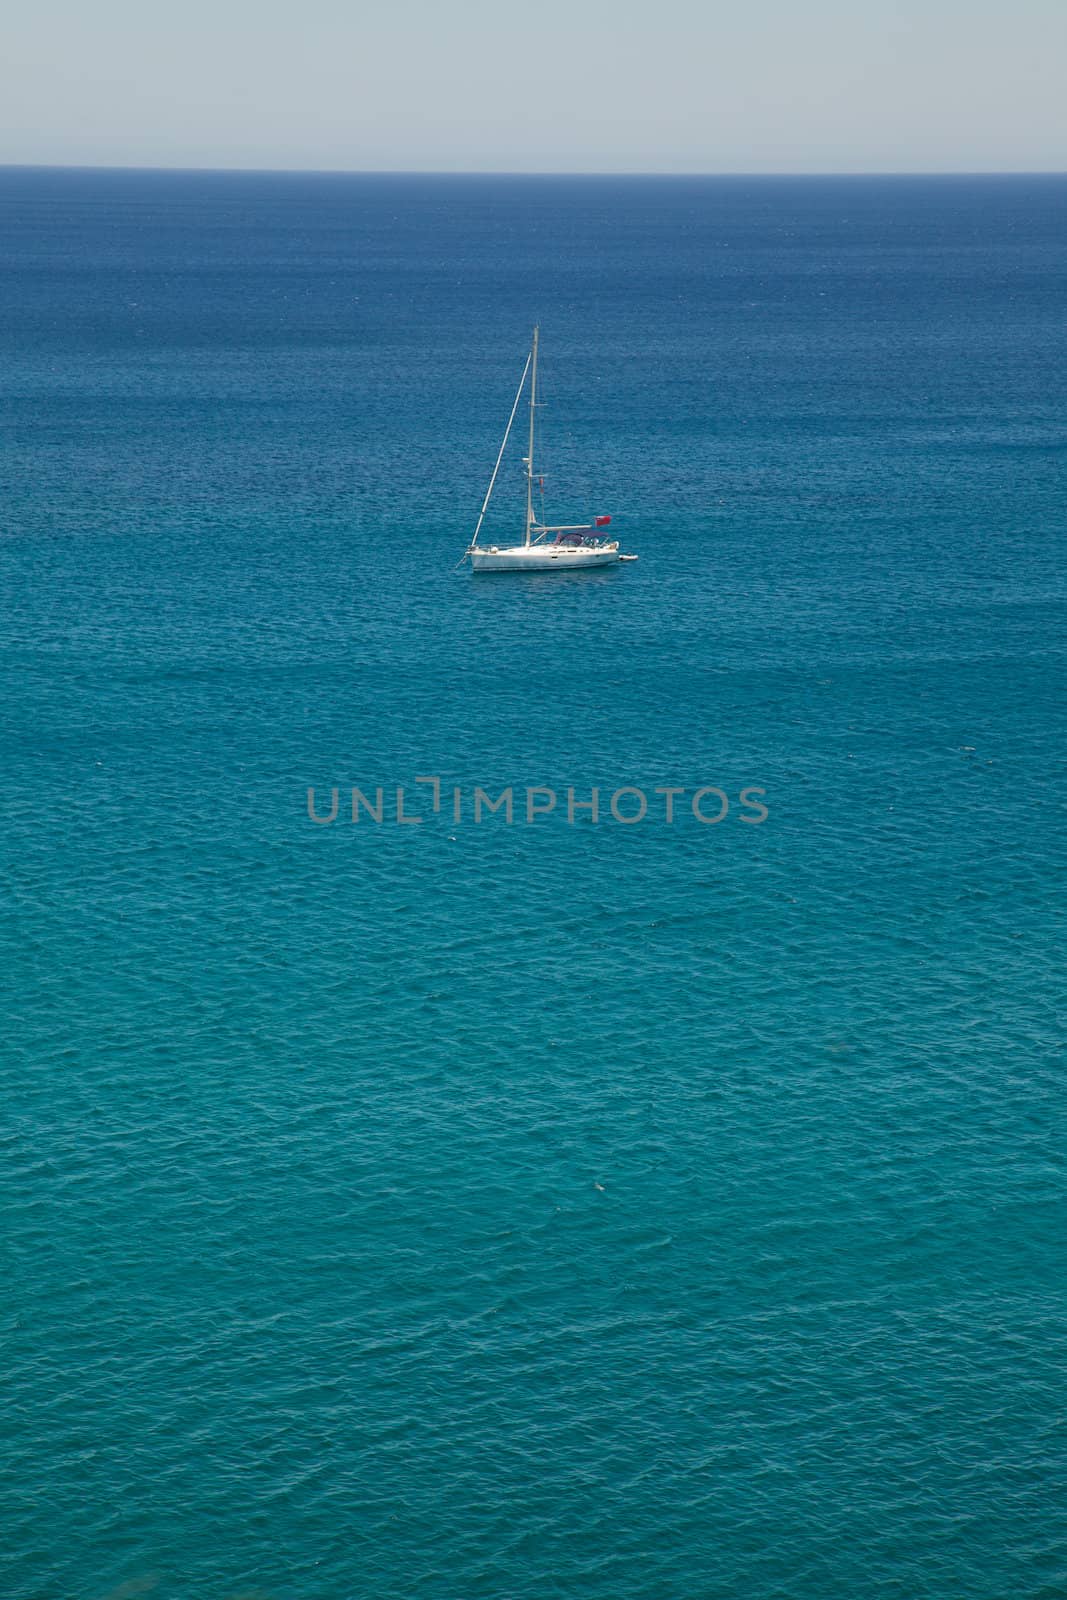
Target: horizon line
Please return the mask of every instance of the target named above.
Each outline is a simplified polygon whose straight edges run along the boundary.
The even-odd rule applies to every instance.
[[[608,169],[479,169],[220,166],[169,164],[31,162],[0,162],[1,172],[108,172],[286,176],[468,178],[516,178],[761,179],[996,178],[1067,177],[1067,168],[990,169],[986,168],[933,169],[814,170],[807,171],[760,169],[756,170]]]

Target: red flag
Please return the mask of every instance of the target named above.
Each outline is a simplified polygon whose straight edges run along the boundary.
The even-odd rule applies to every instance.
[[[611,520],[611,515],[601,515],[595,517],[595,527],[601,527],[610,524]]]

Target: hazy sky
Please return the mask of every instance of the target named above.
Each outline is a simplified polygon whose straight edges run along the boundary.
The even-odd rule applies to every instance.
[[[790,172],[798,171],[1067,170],[1067,0],[661,0],[437,0],[24,0],[9,11],[0,36],[0,163],[25,163],[447,170]]]

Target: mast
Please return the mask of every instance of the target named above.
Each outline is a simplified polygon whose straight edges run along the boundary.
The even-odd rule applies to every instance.
[[[524,544],[528,547],[531,543],[531,532],[534,521],[533,504],[533,464],[535,421],[536,393],[539,326],[535,325],[533,332],[533,339],[531,355],[531,375],[529,441],[527,461],[527,498],[525,535]]]

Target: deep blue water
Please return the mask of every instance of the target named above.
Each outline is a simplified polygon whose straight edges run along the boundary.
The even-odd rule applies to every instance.
[[[5,906],[3,1375],[7,1398],[0,1587],[5,1599],[310,1600],[1033,1600],[1067,1593],[1063,938],[1067,179],[685,180],[364,178],[0,171],[0,529]],[[608,511],[637,565],[573,578],[478,578],[459,570],[536,318],[542,323],[548,513],[565,522]],[[521,819],[525,786],[601,790],[601,820]],[[490,529],[511,536],[521,515],[518,451],[503,470]],[[472,820],[473,786],[514,786],[521,812]],[[345,821],[351,786],[386,790],[385,821]],[[606,802],[624,784],[652,798],[643,823],[615,823]],[[730,814],[705,826],[687,808],[696,787],[722,787]],[[429,812],[428,774],[462,790],[464,815]],[[306,789],[342,791],[336,824],[308,821]],[[746,784],[765,789],[766,822],[745,823],[736,797]],[[669,826],[656,785],[687,789]],[[424,823],[396,824],[395,786]]]

